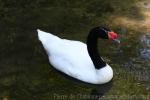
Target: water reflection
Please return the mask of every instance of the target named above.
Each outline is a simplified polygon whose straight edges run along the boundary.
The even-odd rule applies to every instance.
[[[141,39],[141,43],[143,48],[141,49],[140,50],[140,54],[142,58],[149,59],[150,61],[150,35],[143,35]]]
[[[108,83],[99,85],[94,85],[90,87],[94,87],[93,88],[90,95],[91,95],[91,98],[88,100],[98,100],[107,93],[108,93],[108,91],[112,88],[113,84],[113,80],[109,82]]]
[[[79,97],[77,98],[83,99],[84,98],[86,100],[98,100],[107,93],[108,93],[108,92],[111,88],[113,85],[113,80],[112,80],[109,82],[105,84],[94,84],[86,83],[84,82],[69,76],[59,71],[54,68],[53,69],[53,70],[60,74],[67,79],[71,81],[75,84],[81,85],[87,87],[91,88],[91,93],[89,95],[85,94],[80,94],[76,95]]]

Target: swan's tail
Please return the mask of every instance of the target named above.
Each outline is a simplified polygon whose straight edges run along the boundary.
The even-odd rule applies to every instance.
[[[49,36],[49,34],[40,30],[41,29],[37,29],[38,35],[38,37],[41,42],[46,41]]]
[[[39,40],[43,43],[48,42],[48,41],[51,42],[55,41],[60,38],[58,38],[58,37],[50,33],[45,32],[40,30],[41,29],[37,29],[38,35]]]

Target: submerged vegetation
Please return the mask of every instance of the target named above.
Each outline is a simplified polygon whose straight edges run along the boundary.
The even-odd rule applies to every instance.
[[[139,99],[142,100],[150,100],[150,69],[150,65],[149,60],[142,59],[139,54],[139,51],[142,46],[140,45],[139,41],[140,36],[146,33],[149,34],[149,18],[150,10],[149,6],[148,6],[150,2],[147,0],[123,0],[90,0],[35,0],[0,0],[0,61],[0,99],[5,100],[54,100],[54,99],[58,100],[62,99],[67,100],[67,99],[76,100],[98,99],[99,98],[106,100],[133,100]],[[71,79],[57,72],[48,62],[47,56],[39,41],[38,41],[36,29],[40,28],[45,31],[51,32],[61,37],[74,40],[79,40],[85,42],[89,30],[93,27],[99,25],[108,26],[112,28],[116,32],[120,33],[122,43],[118,48],[116,44],[114,44],[108,41],[100,41],[100,49],[105,60],[111,65],[114,70],[114,78],[112,82],[112,86],[104,86],[107,88],[102,88],[103,86],[95,85],[91,85],[79,82]],[[106,89],[108,88],[108,91],[102,91]],[[108,44],[108,47],[104,46]]]

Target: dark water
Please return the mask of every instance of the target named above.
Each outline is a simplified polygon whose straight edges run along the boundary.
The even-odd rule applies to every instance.
[[[49,64],[47,56],[40,42],[38,41],[36,29],[38,28],[50,32],[52,32],[56,35],[66,39],[77,40],[85,42],[88,32],[93,26],[102,25],[108,25],[109,22],[105,21],[109,15],[119,13],[128,16],[128,14],[136,11],[136,17],[141,16],[137,9],[134,5],[127,7],[126,6],[130,1],[130,4],[134,4],[134,0],[126,0],[122,5],[121,0],[111,2],[107,0],[102,5],[100,1],[95,0],[87,2],[84,0],[80,1],[78,0],[73,2],[73,1],[64,2],[64,0],[58,1],[39,0],[27,1],[16,1],[2,0],[0,3],[0,99],[5,100],[73,100],[97,100],[100,98],[106,100],[137,100],[135,99],[144,100],[150,100],[150,76],[149,43],[147,46],[147,41],[150,41],[149,36],[143,40],[141,40],[142,36],[147,36],[137,30],[127,29],[123,27],[113,26],[114,30],[122,35],[121,40],[121,44],[119,45],[109,41],[99,40],[99,49],[103,57],[112,67],[114,71],[114,78],[110,83],[102,85],[93,85],[81,82],[77,80],[71,78],[57,71]],[[101,8],[97,7],[97,4],[101,4]],[[132,14],[128,18],[135,18]],[[119,7],[121,9],[115,9]]]

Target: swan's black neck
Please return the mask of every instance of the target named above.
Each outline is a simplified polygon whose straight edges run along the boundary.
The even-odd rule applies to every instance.
[[[89,55],[91,58],[96,69],[98,69],[102,68],[106,66],[106,62],[104,62],[100,56],[99,52],[98,51],[97,45],[98,39],[98,34],[96,33],[90,32],[87,39],[87,47]]]

